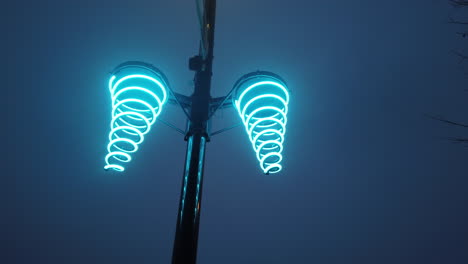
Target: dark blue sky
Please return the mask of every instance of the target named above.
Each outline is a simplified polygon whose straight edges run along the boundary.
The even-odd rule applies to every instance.
[[[468,263],[468,175],[467,148],[441,139],[450,136],[462,136],[468,132],[423,117],[424,112],[467,121],[467,93],[463,92],[468,82],[451,50],[466,45],[455,33],[458,28],[445,22],[454,9],[444,0],[350,1],[239,0],[218,2],[213,85],[213,96],[225,95],[241,75],[259,69],[275,72],[284,78],[292,91],[282,173],[268,176],[261,173],[244,130],[239,128],[214,137],[207,147],[198,259],[203,264],[260,263]],[[4,68],[2,74],[7,120],[3,145],[2,176],[5,198],[0,237],[7,242],[1,248],[0,263],[170,263],[185,153],[184,137],[161,124],[156,124],[124,174],[103,171],[110,117],[110,97],[106,84],[111,70],[120,63],[129,60],[140,60],[152,63],[166,74],[174,91],[190,95],[193,73],[188,70],[187,59],[198,51],[199,34],[194,1],[121,1],[18,1],[2,4]],[[218,128],[240,121],[233,110],[226,110],[213,117],[214,126]],[[168,106],[161,117],[183,126],[183,116],[179,108]]]

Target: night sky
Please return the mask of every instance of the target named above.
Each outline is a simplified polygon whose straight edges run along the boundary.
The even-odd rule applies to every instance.
[[[198,264],[264,263],[269,264],[298,263],[468,263],[468,149],[443,138],[467,135],[468,131],[426,118],[425,113],[441,116],[462,122],[467,121],[468,79],[452,50],[458,50],[467,44],[455,33],[460,29],[446,21],[457,11],[444,0],[349,1],[261,0],[218,1],[217,7],[212,96],[224,96],[241,75],[257,70],[273,71],[283,77],[292,91],[282,173],[271,175],[262,174],[244,129],[240,127],[215,136],[207,146],[198,256]],[[111,113],[111,102],[107,82],[114,67],[127,60],[139,60],[154,64],[166,74],[173,90],[187,95],[191,94],[193,74],[188,68],[188,58],[197,53],[200,36],[194,1],[171,0],[163,1],[138,0],[22,1],[2,2],[2,81],[2,107],[7,118],[2,127],[2,194],[0,263],[19,263],[170,263],[176,222],[186,145],[182,135],[160,123],[156,124],[124,173],[103,171]],[[240,122],[233,109],[225,109],[213,118],[214,130]],[[160,117],[183,128],[185,116],[177,106],[167,105]]]

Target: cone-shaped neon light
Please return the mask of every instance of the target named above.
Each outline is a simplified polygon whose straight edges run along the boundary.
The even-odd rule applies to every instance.
[[[285,83],[280,77],[272,73],[258,71],[246,75],[236,82],[233,98],[233,102],[243,122],[261,168],[265,174],[276,173],[282,170],[281,164],[283,147],[286,129],[287,117],[289,98],[289,92]]]
[[[168,99],[168,82],[162,73],[152,65],[140,62],[127,62],[118,66],[110,78],[109,83],[109,89],[112,101],[112,118],[110,126],[109,141],[107,148],[108,153],[105,157],[105,163],[104,170],[112,169],[118,171],[124,171],[124,164],[131,161],[131,154],[137,151],[139,146],[144,140],[145,135],[149,132],[162,110],[163,106]]]

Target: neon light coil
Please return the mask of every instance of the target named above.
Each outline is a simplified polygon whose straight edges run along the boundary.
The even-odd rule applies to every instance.
[[[109,80],[109,89],[111,94],[112,104],[112,118],[110,126],[109,141],[107,148],[108,153],[105,158],[106,165],[104,169],[109,170],[124,171],[123,164],[131,161],[131,153],[138,151],[138,145],[144,141],[144,136],[150,131],[151,127],[155,122],[163,107],[168,98],[167,90],[168,86],[167,82],[163,74],[159,70],[148,64],[140,62],[127,62],[118,66]]]
[[[259,71],[245,75],[235,84],[235,93],[233,97],[233,102],[243,122],[262,170],[266,174],[279,172],[282,168],[281,164],[284,139],[286,128],[289,97],[289,92],[284,82],[280,77],[272,73]]]

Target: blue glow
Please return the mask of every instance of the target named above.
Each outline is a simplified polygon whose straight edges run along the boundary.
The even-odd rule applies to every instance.
[[[201,139],[201,145],[199,153],[199,161],[197,174],[197,178],[196,197],[195,206],[194,221],[196,220],[198,212],[199,212],[199,204],[200,188],[200,184],[202,176],[203,170],[203,165],[206,139],[203,136]]]
[[[182,220],[184,208],[184,203],[187,190],[187,188],[189,172],[191,157],[193,145],[193,137],[189,137],[188,142],[187,153],[184,176],[183,191],[182,198],[182,202],[180,210],[180,223]]]
[[[284,139],[286,128],[289,97],[289,92],[284,83],[280,80],[272,75],[271,76],[265,73],[254,74],[239,83],[236,88],[236,93],[233,97],[234,104],[243,122],[261,168],[265,174],[280,172],[282,168],[281,164]]]
[[[128,67],[119,71],[110,78],[108,85],[112,101],[112,119],[110,125],[109,142],[107,146],[108,153],[105,158],[105,164],[104,169],[110,169],[121,172],[125,170],[124,164],[132,160],[130,154],[135,152],[139,149],[139,145],[144,141],[144,135],[148,133],[162,110],[163,106],[167,100],[167,93],[168,85],[157,75],[159,74],[151,70],[138,67]]]

